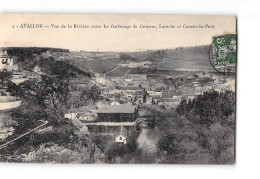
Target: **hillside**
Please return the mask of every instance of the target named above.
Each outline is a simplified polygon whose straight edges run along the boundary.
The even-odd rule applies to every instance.
[[[210,69],[212,68],[209,61],[208,56],[209,46],[199,46],[195,47],[184,47],[186,48],[181,47],[173,49],[159,50],[155,51],[137,52],[127,53],[131,55],[141,61],[146,61],[146,60],[155,62],[157,63],[156,68],[161,68],[167,70],[172,70],[180,68],[193,69],[197,69],[201,70]]]
[[[67,61],[62,61],[58,59],[54,56],[53,58],[51,54],[56,53],[69,53],[69,50],[65,49],[57,48],[46,48],[30,47],[26,48],[20,47],[8,47],[1,50],[6,50],[8,54],[8,55],[12,56],[15,60],[15,62],[19,67],[20,71],[21,70],[33,71],[34,67],[39,66],[42,72],[60,79],[73,78],[77,77],[80,75],[91,77],[91,73],[87,71],[82,70],[73,65],[66,62]],[[47,53],[51,55],[49,56],[45,56],[42,54]]]
[[[57,48],[41,47],[8,47],[4,48],[1,48],[1,50],[6,50],[9,55],[14,56],[21,57],[19,58],[25,57],[29,57],[33,55],[33,54],[37,54],[40,55],[41,53],[49,51],[50,52],[69,52],[69,50],[67,49]]]
[[[208,59],[208,46],[199,46],[195,47],[191,47],[170,49],[153,51],[133,52],[115,53],[117,52],[74,52],[74,54],[70,54],[72,52],[69,52],[69,60],[72,64],[85,70],[91,70],[98,73],[104,73],[115,67],[116,65],[120,64],[131,63],[129,62],[136,63],[145,61],[149,61],[153,63],[150,67],[153,68],[167,70],[177,70],[181,69],[196,70],[201,70],[212,69],[212,68]]]
[[[78,51],[72,52],[66,49],[52,48],[38,48],[34,47],[30,48],[23,48],[13,47],[7,48],[8,54],[13,56],[17,56],[21,68],[26,69],[31,69],[37,65],[39,65],[40,59],[48,59],[52,58],[56,61],[63,61],[66,67],[70,68],[71,67],[80,73],[83,72],[88,72],[99,73],[103,74],[114,68],[119,64],[134,63],[138,63],[146,61],[150,61],[151,63],[148,67],[148,69],[185,71],[208,70],[212,68],[208,59],[208,46],[198,46],[196,47],[182,47],[173,49],[157,50],[150,50],[139,52],[96,52]],[[126,70],[119,68],[119,71],[115,71],[116,75],[123,75],[129,70]],[[63,62],[58,62],[61,64]]]

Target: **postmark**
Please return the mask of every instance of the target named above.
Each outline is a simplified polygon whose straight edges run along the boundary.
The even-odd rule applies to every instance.
[[[209,60],[213,68],[218,72],[222,74],[229,75],[235,75],[236,73],[237,52],[237,35],[235,34],[224,34],[226,35],[214,36],[212,38],[213,41],[209,49]]]

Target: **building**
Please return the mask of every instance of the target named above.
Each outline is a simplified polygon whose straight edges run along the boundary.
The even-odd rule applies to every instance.
[[[23,75],[25,74],[18,72],[20,73],[17,72],[12,75],[13,76],[11,80],[11,81],[17,85],[25,81],[29,80],[30,79],[25,76],[27,75]]]
[[[147,75],[145,74],[129,74],[128,76],[127,74],[127,79],[131,79],[131,81],[146,81],[147,79]]]
[[[180,99],[168,98],[162,98],[164,99],[160,99],[158,103],[158,105],[162,105],[169,109],[170,108],[174,108],[178,106],[180,102]]]
[[[16,69],[18,68],[16,64],[14,67],[14,62],[13,58],[10,57],[7,53],[7,51],[4,51],[0,52],[0,70],[2,70],[6,69],[7,71],[18,70]]]
[[[41,68],[37,65],[33,68],[33,71],[38,74],[42,74]]]
[[[120,133],[119,134],[115,134],[115,142],[118,143],[126,144],[127,140],[127,129],[126,129],[122,126],[121,125]]]
[[[195,88],[193,87],[183,87],[181,90],[182,94],[186,96],[191,96],[195,95]]]
[[[65,116],[63,117],[70,119],[75,119],[77,117],[77,113],[68,113],[63,115]]]
[[[162,92],[152,91],[153,90],[148,90],[147,93],[151,96],[158,96],[162,97]]]
[[[105,77],[100,75],[96,75],[96,83],[105,85],[106,83],[106,78]]]
[[[112,101],[110,104],[110,105],[115,106],[121,105],[120,102],[119,102],[115,100],[116,101]]]
[[[172,92],[172,95],[173,99],[181,99],[182,97],[182,92],[180,91],[174,91],[176,92]]]
[[[134,105],[128,104],[124,105],[116,105],[118,106],[105,105],[100,107],[97,112],[97,122],[133,122],[137,119],[138,115],[138,107]]]
[[[80,121],[81,122],[85,123],[86,122],[92,122],[96,120],[96,119],[94,115],[88,112],[79,112],[78,114],[77,112],[77,117]]]
[[[139,105],[144,103],[144,96],[142,95],[136,95],[135,97],[136,101]]]
[[[195,87],[195,95],[199,95],[203,93],[202,87]]]

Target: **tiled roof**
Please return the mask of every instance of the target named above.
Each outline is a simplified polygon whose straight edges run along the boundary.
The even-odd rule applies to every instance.
[[[106,105],[99,108],[97,113],[134,113],[137,107],[135,105],[131,105],[125,104],[127,105],[120,105],[116,106]]]
[[[127,86],[122,89],[124,90],[142,90],[138,87]]]

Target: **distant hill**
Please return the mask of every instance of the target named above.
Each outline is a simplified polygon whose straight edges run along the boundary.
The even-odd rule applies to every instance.
[[[51,48],[31,47],[9,47],[5,48],[2,48],[2,50],[6,50],[8,54],[9,55],[15,57],[16,57],[15,63],[19,66],[21,70],[27,70],[32,71],[36,65],[40,67],[42,72],[60,79],[76,78],[80,75],[82,75],[90,78],[92,74],[64,61],[57,60],[57,59],[51,56],[50,57],[46,57],[42,56],[43,53],[47,53],[48,51],[48,54],[57,53],[69,53],[69,50],[65,49],[57,48]]]
[[[49,58],[41,58],[37,63],[44,73],[54,76],[59,79],[63,79],[76,78],[80,76],[81,75],[91,78],[91,73],[88,72],[80,69],[75,66],[68,63],[67,62],[58,60],[58,61],[51,57]]]
[[[212,69],[208,57],[209,46],[205,46],[187,47],[183,47],[172,49],[154,50],[150,50],[139,52],[125,52],[121,53],[113,52],[75,52],[75,54],[71,55],[70,58],[71,63],[83,69],[99,73],[104,73],[112,69],[119,64],[132,62],[134,63],[144,61],[149,61],[154,62],[155,66],[153,68],[168,70],[176,70],[180,69],[180,71],[187,69],[188,71],[197,70],[205,70]],[[79,54],[82,57],[78,58]],[[70,54],[71,52],[67,53]]]
[[[128,53],[126,54],[131,55],[141,61],[150,61],[155,62],[157,63],[156,68],[158,68],[168,70],[172,70],[180,68],[205,70],[206,69],[210,69],[212,68],[209,61],[208,56],[209,46],[203,45],[205,46],[187,47],[181,47],[173,49],[153,50],[149,50],[145,52],[134,52]]]
[[[70,52],[65,54],[66,53],[61,54],[55,53],[55,55],[59,56],[62,60],[75,66],[83,70],[90,71],[90,72],[99,73],[103,74],[112,69],[117,65],[122,63],[125,61],[120,59],[119,53],[115,52]]]
[[[187,71],[198,70],[203,70],[212,69],[208,58],[208,54],[209,46],[205,46],[187,47],[182,47],[171,49],[150,50],[139,52],[122,52],[124,53],[116,52],[88,52],[84,51],[76,52],[72,52],[66,49],[56,48],[43,48],[31,47],[27,48],[15,47],[6,48],[9,55],[18,56],[18,61],[20,62],[21,66],[31,68],[37,64],[36,61],[39,61],[40,58],[48,58],[52,57],[56,60],[63,61],[83,71],[97,73],[103,73],[103,74],[112,69],[119,64],[132,62],[134,63],[144,61],[149,61],[153,62],[153,68],[160,70],[177,70],[181,71],[187,69]]]
[[[203,70],[212,68],[210,64],[208,56],[209,46],[199,46],[195,47],[177,48],[176,49],[168,50],[166,51],[167,55],[162,61],[162,63],[158,66],[160,67],[168,69],[177,68],[196,69]]]
[[[38,55],[44,52],[50,51],[51,52],[69,52],[69,50],[67,49],[57,48],[41,47],[4,47],[6,48],[2,48],[2,50],[6,50],[8,54],[12,56],[16,56],[20,57],[26,55],[34,54],[38,54]]]

